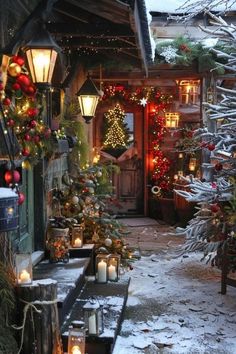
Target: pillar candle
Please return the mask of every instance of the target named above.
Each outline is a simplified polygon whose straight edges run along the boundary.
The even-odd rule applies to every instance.
[[[107,280],[107,266],[106,262],[103,261],[105,260],[101,260],[98,264],[98,282],[106,282]]]
[[[81,247],[82,243],[80,238],[76,238],[74,241],[74,246],[77,247]]]
[[[90,315],[88,321],[88,326],[89,334],[97,334],[96,325],[96,314],[94,313]]]
[[[117,279],[117,275],[116,268],[115,266],[111,264],[108,268],[108,279],[111,280],[115,280]]]
[[[81,352],[79,346],[75,345],[77,346],[74,346],[72,347],[71,354],[81,354]]]
[[[22,270],[19,277],[19,283],[22,284],[26,284],[31,283],[31,280],[29,272],[26,271],[28,270]]]

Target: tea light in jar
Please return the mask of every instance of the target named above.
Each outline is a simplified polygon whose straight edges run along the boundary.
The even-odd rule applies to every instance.
[[[24,284],[32,283],[31,282],[31,280],[29,272],[25,271],[27,270],[22,270],[19,277],[19,283]]]

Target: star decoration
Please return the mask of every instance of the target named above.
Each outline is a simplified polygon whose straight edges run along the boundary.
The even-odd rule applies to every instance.
[[[140,106],[141,104],[144,108],[145,107],[147,103],[147,99],[143,97],[144,98],[140,99]]]

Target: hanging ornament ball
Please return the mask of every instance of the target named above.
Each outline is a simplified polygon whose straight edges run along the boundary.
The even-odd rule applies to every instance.
[[[29,86],[31,83],[30,79],[27,75],[23,74],[22,74],[20,75],[19,75],[17,79],[17,83],[18,83],[22,86],[20,87],[25,86]]]
[[[73,196],[72,198],[72,202],[75,206],[76,205],[79,203],[79,199],[78,196]]]
[[[220,211],[220,208],[218,204],[212,204],[210,207],[211,211],[214,213],[216,213]]]
[[[11,63],[8,68],[8,72],[10,76],[15,77],[19,76],[21,73],[21,66],[16,63]]]
[[[22,151],[22,155],[27,157],[28,156],[30,155],[30,151],[29,148],[25,147],[27,148],[23,148]]]
[[[12,86],[12,89],[16,91],[20,90],[20,88],[21,88],[19,83],[15,82]]]
[[[26,160],[22,162],[22,168],[26,170],[30,170],[31,169],[31,165],[29,161],[27,160]]]
[[[216,171],[221,171],[223,169],[223,165],[220,163],[216,163],[214,167]]]
[[[35,128],[37,124],[37,121],[35,120],[31,120],[30,122],[30,126],[31,128]]]
[[[25,195],[21,192],[19,192],[18,203],[19,205],[23,204],[23,203],[25,200]]]
[[[28,116],[32,118],[38,115],[39,112],[37,108],[30,108],[32,107],[28,108],[27,113]]]
[[[5,98],[3,101],[3,105],[8,106],[10,106],[11,102],[12,101],[8,98]]]
[[[100,178],[102,175],[102,171],[98,170],[100,171],[97,171],[96,176]]]
[[[30,86],[27,86],[24,90],[27,95],[31,97],[35,95],[36,91],[36,87],[32,85],[28,85]]]
[[[215,149],[215,145],[212,143],[210,143],[210,145],[209,143],[207,147],[209,151],[213,151]]]
[[[8,170],[8,172],[7,170],[4,176],[5,182],[8,184],[13,183],[17,183],[19,182],[21,177],[20,173],[16,170],[10,171],[12,170]]]
[[[29,134],[25,134],[24,136],[24,140],[27,141],[31,141],[31,136]]]
[[[106,238],[104,242],[105,244],[105,246],[110,247],[112,244],[112,240],[110,238]]]
[[[25,59],[19,56],[13,56],[12,61],[20,66],[23,66],[25,61],[23,60]]]

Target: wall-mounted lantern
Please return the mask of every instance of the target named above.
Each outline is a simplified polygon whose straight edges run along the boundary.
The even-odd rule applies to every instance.
[[[165,115],[165,127],[170,128],[178,128],[180,115],[179,114],[178,112],[166,112]]]
[[[100,97],[100,94],[98,90],[93,82],[89,76],[88,75],[87,79],[77,93],[78,98],[81,111],[81,113],[87,124],[91,122],[90,121],[95,115],[96,108]]]
[[[46,29],[42,26],[37,32],[34,38],[28,42],[24,49],[26,54],[31,75],[32,79],[35,84],[42,85],[50,85],[51,83],[53,73],[58,53],[61,51],[60,47],[56,43]]]
[[[200,80],[181,80],[176,83],[179,85],[179,98],[180,104],[185,105],[195,105],[199,103],[200,91]]]

